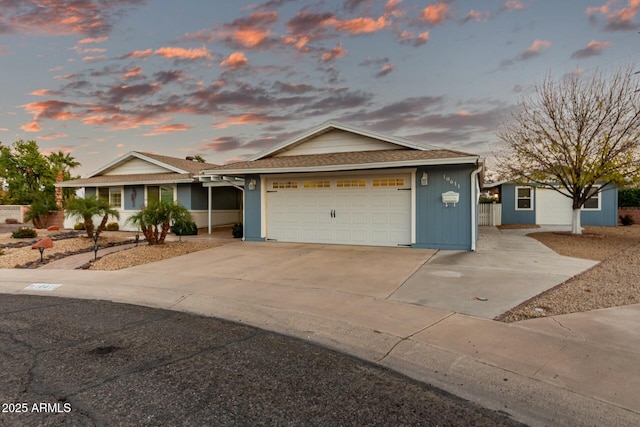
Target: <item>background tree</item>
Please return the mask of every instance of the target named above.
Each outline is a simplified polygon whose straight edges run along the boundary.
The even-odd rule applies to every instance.
[[[20,141],[14,143],[12,147],[6,146],[0,146],[0,175],[4,180],[8,194],[5,203],[24,205],[29,205],[39,196],[44,199],[55,201],[55,191],[54,186],[56,173],[52,168],[48,159],[40,153],[38,145],[35,141]]]
[[[572,199],[572,233],[581,235],[580,212],[586,200],[611,186],[638,181],[640,168],[640,88],[632,66],[616,70],[610,74],[598,71],[588,75],[575,73],[558,81],[554,81],[549,74],[541,84],[535,84],[534,98],[522,98],[510,122],[503,125],[497,134],[502,144],[497,158],[501,174],[506,178],[536,183],[547,186]]]
[[[108,201],[102,198],[95,196],[88,196],[83,198],[79,197],[75,197],[67,201],[65,207],[65,216],[75,218],[79,218],[83,220],[87,237],[92,238],[94,233],[98,236],[106,229],[106,225],[109,217],[114,217],[119,219],[119,211],[111,207]],[[96,229],[93,220],[96,216],[101,217],[101,221]]]
[[[65,153],[61,151],[48,154],[47,158],[56,177],[58,172],[62,172],[64,181],[79,178],[81,176],[71,174],[71,170],[81,165],[70,153]],[[75,195],[76,189],[74,188],[63,188],[63,201],[66,201],[70,199]]]
[[[186,223],[192,221],[191,215],[186,208],[174,202],[160,201],[155,200],[151,202],[145,207],[127,219],[127,221],[139,227],[144,235],[149,245],[164,244],[167,235],[170,229],[171,225],[176,224],[184,225]]]
[[[199,155],[194,155],[193,157],[194,161],[196,161],[202,163],[206,163],[205,159],[201,156]]]

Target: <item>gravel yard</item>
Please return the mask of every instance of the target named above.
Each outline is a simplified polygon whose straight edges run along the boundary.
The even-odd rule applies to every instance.
[[[640,259],[640,224],[626,227],[585,227],[582,236],[573,236],[567,233],[533,232],[527,236],[537,239],[561,255],[602,261],[597,266],[538,296],[496,319],[506,322],[511,322],[533,318],[549,316],[631,304],[640,303],[640,270],[638,266]]]

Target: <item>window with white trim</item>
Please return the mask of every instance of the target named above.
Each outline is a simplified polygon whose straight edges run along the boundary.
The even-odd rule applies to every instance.
[[[310,181],[303,181],[303,187],[306,188],[330,188],[330,180],[314,180]]]
[[[523,187],[517,186],[515,192],[516,190],[516,210],[533,210],[533,191],[532,187]]]
[[[366,179],[338,179],[336,182],[336,186],[339,188],[345,188],[362,187],[366,187]]]
[[[147,203],[154,201],[159,201],[174,202],[174,190],[172,186],[147,186]]]
[[[96,190],[98,190],[98,197],[107,201],[108,201],[110,207],[118,208],[122,208],[122,189],[118,187],[100,187]]]
[[[585,210],[600,210],[600,196],[599,187],[594,187],[589,191],[590,196],[585,202],[582,209]]]
[[[372,183],[373,187],[402,187],[406,184],[404,178],[373,178]]]

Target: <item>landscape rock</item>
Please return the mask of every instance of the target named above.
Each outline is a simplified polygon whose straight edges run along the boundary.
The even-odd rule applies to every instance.
[[[31,248],[34,249],[38,249],[39,247],[43,247],[47,249],[53,248],[53,241],[50,237],[46,237],[34,244]]]
[[[59,231],[59,227],[57,226],[51,226],[46,229],[49,231]]]

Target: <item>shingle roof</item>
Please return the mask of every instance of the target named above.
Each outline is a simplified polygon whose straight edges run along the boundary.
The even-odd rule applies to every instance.
[[[64,181],[55,185],[58,187],[69,187],[73,188],[89,186],[114,185],[151,184],[173,183],[180,182],[190,182],[194,181],[192,174],[185,174],[168,172],[170,173],[142,174],[118,175],[103,175],[86,178]]]
[[[434,163],[445,164],[449,158],[452,163],[461,163],[461,160],[477,159],[478,156],[462,152],[444,149],[426,150],[401,149],[384,150],[349,152],[290,156],[269,157],[252,161],[237,162],[206,170],[207,174],[223,173],[227,171],[246,171],[250,173],[255,170],[262,170],[273,169],[278,171],[287,169],[316,168],[338,166],[346,168],[350,165],[364,166],[368,165],[380,167],[381,164],[406,163],[425,164]]]
[[[137,153],[174,167],[187,171],[191,173],[196,174],[200,172],[201,170],[219,167],[219,165],[210,163],[203,163],[191,160],[155,154],[154,153],[140,152],[138,151]]]

